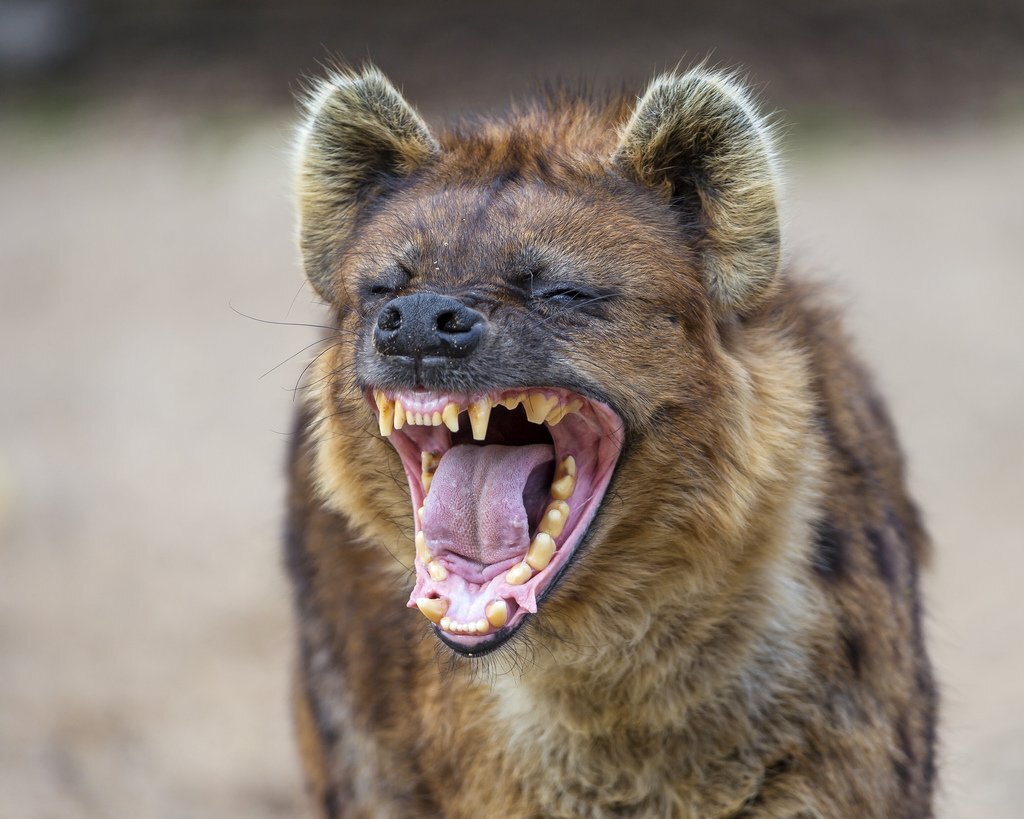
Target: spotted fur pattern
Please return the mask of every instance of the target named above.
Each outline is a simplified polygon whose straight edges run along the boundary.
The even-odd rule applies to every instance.
[[[299,228],[307,273],[328,302],[338,329],[316,360],[292,449],[286,550],[298,621],[295,717],[309,790],[322,817],[587,817],[928,817],[934,780],[935,692],[922,634],[918,573],[929,545],[905,486],[901,456],[886,410],[824,298],[781,263],[772,136],[747,94],[729,77],[700,69],[657,79],[641,99],[589,99],[561,91],[519,106],[507,117],[463,124],[436,136],[377,72],[333,74],[314,94],[299,138]],[[482,660],[457,657],[435,639],[423,617],[405,607],[412,581],[412,512],[402,469],[360,390],[383,376],[367,338],[384,288],[388,292],[437,291],[462,298],[486,314],[496,340],[485,356],[452,373],[453,387],[556,385],[599,397],[617,409],[626,427],[626,447],[603,507],[565,577],[513,641]],[[557,306],[533,297],[534,279],[573,275],[601,298]]]

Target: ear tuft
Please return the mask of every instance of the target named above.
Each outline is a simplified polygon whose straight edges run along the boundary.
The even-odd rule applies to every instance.
[[[684,227],[692,233],[701,256],[711,299],[721,313],[751,310],[773,290],[782,256],[777,198],[779,185],[774,140],[766,120],[760,116],[747,91],[732,76],[700,68],[681,76],[672,73],[659,76],[650,84],[623,131],[612,162],[637,182],[665,190]]]
[[[429,163],[439,152],[439,146],[423,120],[381,72],[371,66],[360,73],[337,71],[316,83],[303,100],[304,116],[298,130],[296,145],[297,187],[300,244],[307,276],[319,293],[330,301],[333,269],[338,250],[350,232],[358,208],[388,179],[406,176]]]

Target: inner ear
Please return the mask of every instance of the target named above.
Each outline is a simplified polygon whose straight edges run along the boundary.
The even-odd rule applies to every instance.
[[[698,69],[683,76],[668,74],[653,80],[624,128],[612,161],[624,173],[636,181],[664,192],[686,235],[700,253],[710,298],[720,313],[748,311],[766,298],[775,285],[781,256],[781,244],[777,199],[778,187],[774,145],[767,122],[758,113],[747,92],[730,77]]]
[[[306,115],[299,128],[297,144],[297,186],[300,243],[307,278],[325,299],[333,300],[338,255],[350,235],[359,209],[396,179],[406,178],[431,162],[439,152],[438,144],[424,121],[380,72],[371,67],[360,74],[336,72],[318,84],[305,103]]]

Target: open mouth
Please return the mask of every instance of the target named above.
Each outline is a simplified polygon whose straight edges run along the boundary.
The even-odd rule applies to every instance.
[[[440,637],[454,649],[470,656],[489,652],[511,637],[566,568],[601,504],[623,447],[623,426],[620,417],[607,405],[566,390],[544,388],[469,395],[412,391],[367,391],[367,398],[376,405],[381,434],[389,438],[400,456],[410,485],[416,545],[416,581],[408,606],[419,609],[433,624]]]

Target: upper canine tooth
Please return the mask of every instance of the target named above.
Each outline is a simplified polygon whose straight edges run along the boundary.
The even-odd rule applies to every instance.
[[[532,423],[539,424],[544,422],[552,408],[557,405],[558,401],[556,397],[538,393],[534,393],[525,397],[523,401],[528,420]]]
[[[449,601],[442,598],[431,598],[421,597],[416,599],[416,604],[419,610],[432,622],[436,624],[440,624],[449,607]]]
[[[525,563],[518,563],[506,572],[506,582],[510,585],[521,585],[532,577],[532,569]]]
[[[508,615],[508,608],[507,603],[503,600],[493,600],[485,608],[486,619],[493,628],[501,628],[507,623]]]
[[[442,413],[442,420],[451,432],[458,432],[459,428],[458,416],[459,414],[459,406],[454,403],[447,403]]]
[[[491,405],[489,397],[485,396],[470,404],[468,411],[474,439],[480,441],[485,439],[488,427],[491,410]]]
[[[375,391],[375,400],[378,408],[379,416],[379,426],[380,434],[385,437],[390,435],[393,429],[394,411],[394,403],[384,395],[383,392]]]
[[[394,429],[400,429],[405,425],[407,418],[404,407],[400,401],[396,400],[394,403]]]
[[[538,532],[535,536],[526,555],[525,562],[536,571],[540,571],[546,568],[554,554],[556,548],[554,539],[548,534],[544,532]]]

